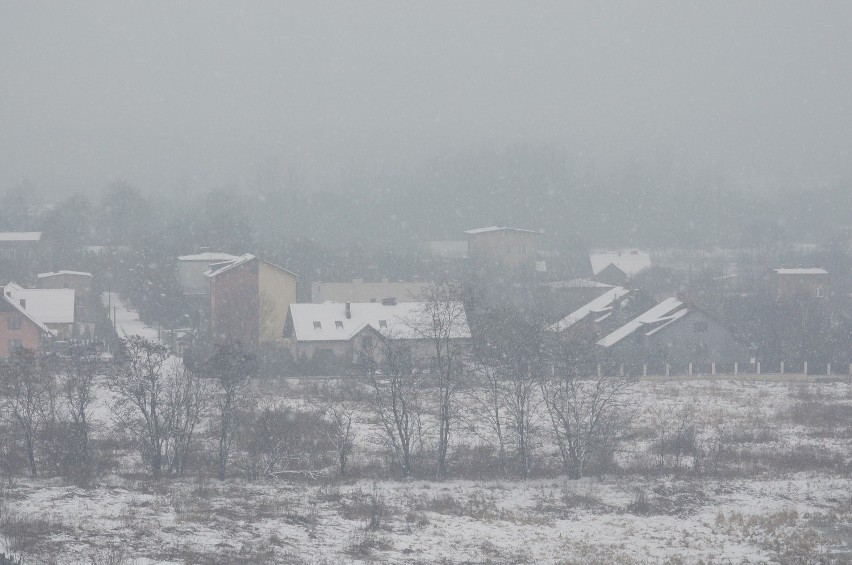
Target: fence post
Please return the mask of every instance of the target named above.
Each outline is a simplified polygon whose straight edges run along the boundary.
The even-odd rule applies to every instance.
[[[762,362],[758,361],[756,363],[756,374],[759,375],[761,374],[761,363]]]
[[[713,362],[711,364],[711,375],[715,376],[716,374],[716,364],[717,363]]]
[[[622,364],[621,363],[619,370],[619,376],[623,377],[625,373],[624,369],[624,365]]]
[[[849,366],[849,373],[851,377],[852,375],[852,363],[850,363]]]
[[[688,366],[688,375],[691,376],[692,376],[693,372],[693,364],[691,361]]]
[[[670,376],[670,365],[667,363],[665,367],[665,374],[667,377]]]
[[[831,363],[827,363],[827,376],[831,376]]]
[[[783,374],[785,373],[785,363],[786,362],[782,361],[780,363],[780,373]]]
[[[597,377],[600,378],[601,376],[601,365],[599,362],[597,365]]]
[[[803,373],[804,375],[808,375],[808,363],[809,362],[805,361],[803,363]]]
[[[642,375],[643,377],[647,377],[647,364],[643,364]]]
[[[734,365],[734,375],[738,375],[738,362],[735,362]]]

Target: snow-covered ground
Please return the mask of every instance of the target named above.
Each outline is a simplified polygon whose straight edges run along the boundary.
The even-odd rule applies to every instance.
[[[129,451],[120,472],[101,478],[95,488],[83,489],[54,480],[14,479],[0,490],[0,510],[6,518],[26,522],[33,531],[29,562],[84,563],[595,563],[779,563],[844,562],[852,535],[852,483],[850,459],[852,384],[843,381],[816,383],[746,382],[705,380],[639,383],[636,436],[619,456],[622,472],[573,482],[554,475],[529,481],[455,479],[442,482],[355,479],[350,481],[232,480],[223,482],[197,478],[152,480],[134,463],[139,456]],[[694,409],[707,450],[722,440],[730,447],[724,472],[711,472],[712,459],[707,455],[703,471],[657,472],[647,465],[656,457],[650,450],[655,410],[673,413],[686,407]],[[267,401],[305,409],[310,382],[263,391]],[[357,467],[376,455],[363,422],[352,464]],[[7,533],[0,542],[8,547],[12,542]]]
[[[158,329],[148,326],[139,319],[138,313],[125,304],[117,293],[113,292],[104,292],[101,297],[102,303],[105,307],[111,307],[109,315],[111,320],[114,320],[116,331],[119,337],[126,337],[132,335],[138,335],[153,341],[159,341]]]

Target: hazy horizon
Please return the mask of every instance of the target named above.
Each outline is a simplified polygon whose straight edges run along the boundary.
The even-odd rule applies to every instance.
[[[99,191],[112,180],[122,179],[148,191],[291,185],[309,189],[344,190],[353,177],[389,174],[423,166],[444,156],[522,145],[557,147],[595,175],[628,163],[644,160],[665,171],[718,175],[732,188],[765,191],[829,186],[850,178],[852,7],[849,3],[661,3],[617,4],[470,2],[395,3],[258,2],[247,5],[222,2],[64,3],[3,2],[0,6],[0,189],[6,190],[26,179],[46,194]]]

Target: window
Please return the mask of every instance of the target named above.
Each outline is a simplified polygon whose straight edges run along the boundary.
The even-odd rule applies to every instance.
[[[816,289],[816,297],[823,297],[823,287],[821,286],[817,286]]]
[[[8,318],[7,322],[7,326],[9,330],[21,330],[21,320],[20,316],[13,315]]]
[[[342,330],[344,326],[342,321],[335,321],[335,323],[336,329],[341,330]]]
[[[698,333],[702,333],[707,331],[708,327],[708,325],[706,321],[696,321],[694,324],[694,331]]]
[[[520,253],[524,254],[527,253],[527,249],[526,245],[523,245],[519,247]]]
[[[313,324],[314,329],[316,330],[320,330],[322,329],[322,325],[320,321],[314,321]]]
[[[387,328],[387,321],[385,320],[379,320],[379,327],[382,328]]]
[[[22,342],[19,340],[14,339],[10,339],[8,343],[8,348],[10,353],[22,348],[23,346]]]

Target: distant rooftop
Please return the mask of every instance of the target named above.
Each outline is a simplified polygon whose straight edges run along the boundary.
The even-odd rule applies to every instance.
[[[479,228],[475,229],[467,230],[463,233],[470,235],[475,235],[485,233],[500,231],[512,231],[526,233],[530,233],[537,234],[538,232],[531,230],[515,228],[507,227],[491,226],[489,227]]]
[[[629,293],[628,289],[619,286],[612,288],[599,297],[598,297],[584,305],[550,327],[550,331],[563,331],[584,319],[590,315],[602,315],[594,321],[600,321],[606,318],[612,312],[614,303]]]
[[[828,273],[825,269],[819,268],[777,268],[772,270],[774,270],[776,274],[783,275],[827,275]]]
[[[53,272],[41,273],[37,275],[38,279],[53,277],[55,276],[68,275],[92,277],[92,273],[85,272],[65,270],[59,270],[61,271]]]
[[[620,250],[596,250],[591,252],[589,256],[593,274],[597,275],[607,267],[612,264],[625,273],[628,277],[632,277],[652,265],[649,252],[636,249],[622,249]]]
[[[177,260],[184,261],[218,262],[238,260],[240,257],[221,252],[204,252],[202,253],[179,256]]]
[[[0,232],[0,242],[30,241],[40,241],[42,236],[42,232]]]

